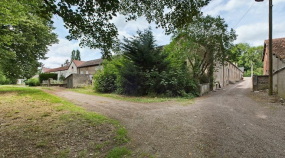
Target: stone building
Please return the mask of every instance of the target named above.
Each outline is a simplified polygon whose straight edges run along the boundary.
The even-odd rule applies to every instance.
[[[223,65],[220,64],[216,65],[214,75],[214,80],[215,84],[214,85],[214,89],[216,89],[222,87],[223,87],[229,84],[238,82],[242,79],[243,75],[243,70],[238,67],[237,64],[234,64],[230,62],[227,62]]]
[[[276,38],[278,39],[273,39],[272,45],[273,43],[272,51],[273,57],[272,63],[274,64],[272,65],[273,71],[273,92],[278,93],[279,96],[284,97],[285,97],[285,38]],[[263,57],[262,59],[264,67],[263,72],[264,75],[268,75],[269,73],[269,40],[265,40],[264,45],[263,53]]]

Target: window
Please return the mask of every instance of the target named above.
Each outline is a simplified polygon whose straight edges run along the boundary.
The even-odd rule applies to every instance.
[[[84,74],[84,71],[80,71],[80,74]]]
[[[74,68],[72,65],[72,70]]]
[[[86,74],[88,74],[88,71],[86,71]]]

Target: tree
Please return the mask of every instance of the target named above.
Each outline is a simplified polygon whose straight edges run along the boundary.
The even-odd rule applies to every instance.
[[[11,35],[10,43],[4,43],[6,42],[1,43],[1,49],[7,52],[11,56],[4,56],[0,58],[0,66],[4,72],[5,76],[13,81],[18,78],[29,78],[37,73],[37,68],[41,66],[41,64],[38,60],[47,58],[45,56],[48,50],[48,46],[52,44],[57,42],[57,35],[51,31],[55,28],[53,28],[50,22],[44,19],[41,19],[28,13],[27,13],[26,17],[20,21],[18,25],[10,26],[12,25],[2,25],[1,31],[6,32]]]
[[[113,0],[109,1],[103,0],[50,0],[44,0],[41,9],[39,11],[39,15],[45,15],[45,13],[50,13],[62,17],[66,28],[69,29],[69,34],[66,39],[73,40],[80,40],[80,46],[86,46],[92,48],[98,48],[102,50],[104,58],[111,56],[111,50],[116,48],[118,44],[117,38],[118,32],[116,27],[111,20],[119,14],[122,14],[126,16],[126,21],[134,20],[140,17],[144,16],[148,22],[155,22],[157,26],[165,29],[166,33],[170,33],[176,29],[183,27],[193,21],[192,18],[201,13],[199,9],[208,4],[210,0],[182,0],[178,1],[168,0],[160,0],[156,1],[150,0]]]
[[[167,64],[165,61],[166,55],[161,53],[161,48],[157,47],[155,43],[154,37],[150,28],[143,31],[137,31],[138,35],[134,36],[130,39],[124,38],[124,42],[122,45],[123,55],[128,61],[124,63],[124,69],[121,69],[120,74],[121,78],[120,82],[123,89],[123,93],[144,95],[152,92],[156,92],[159,84],[159,75],[162,71],[166,70]]]
[[[177,60],[178,56],[172,57],[177,54],[165,51],[162,52],[162,47],[158,47],[155,43],[155,41],[150,28],[143,31],[138,31],[138,34],[128,39],[125,38],[121,48],[122,48],[121,55],[115,56],[113,60],[104,62],[104,70],[99,72],[94,75],[95,84],[94,85],[95,90],[101,92],[112,92],[116,91],[117,93],[131,95],[137,95],[164,94],[169,97],[174,96],[192,97],[196,92],[196,84],[188,73],[188,69],[184,64],[184,60]]]
[[[240,67],[244,67],[244,76],[252,76],[250,75],[255,74],[259,75],[263,74],[263,65],[262,60],[263,46],[261,46],[253,47],[246,43],[240,43],[231,48],[231,53],[236,55],[238,60],[237,59],[238,64]]]
[[[75,59],[75,52],[76,54],[75,50],[72,50],[71,54],[71,58],[70,61],[76,60]]]
[[[75,60],[77,60],[81,61],[80,51],[78,50],[76,50]]]
[[[80,51],[78,50],[73,50],[71,54],[71,60],[69,61],[77,60],[81,61]]]
[[[219,17],[203,16],[195,18],[191,25],[186,28],[178,30],[174,35],[171,43],[173,51],[181,54],[181,57],[185,58],[189,64],[194,78],[201,80],[205,73],[208,69],[208,74],[209,82],[212,83],[213,79],[214,63],[223,64],[227,59],[232,43],[236,38],[235,30],[228,31],[227,27],[228,27],[224,20],[218,16]]]

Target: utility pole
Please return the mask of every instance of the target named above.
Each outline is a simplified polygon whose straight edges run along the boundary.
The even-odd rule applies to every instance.
[[[269,0],[269,89],[268,94],[271,95],[273,94],[273,72],[272,65],[273,67],[272,60],[272,9],[273,7],[272,0]],[[257,2],[262,2],[265,0],[254,0]]]
[[[273,67],[272,59],[273,61],[272,56],[272,9],[273,5],[272,4],[272,0],[269,0],[269,92],[268,90],[269,95],[272,95],[273,93],[273,72],[272,65]]]

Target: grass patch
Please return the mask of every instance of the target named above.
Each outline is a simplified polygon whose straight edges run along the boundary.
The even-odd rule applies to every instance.
[[[128,156],[132,155],[131,154],[131,151],[125,147],[117,147],[115,148],[109,152],[109,155],[108,153],[107,158],[122,158]]]
[[[126,101],[144,103],[153,103],[170,101],[174,101],[185,104],[189,102],[189,101],[193,102],[193,98],[188,98],[176,97],[170,98],[172,97],[154,96],[155,97],[147,96],[140,96],[142,97],[130,96],[120,95],[113,93],[100,93],[93,90],[92,87],[87,87],[83,88],[79,88],[69,89],[71,91],[84,94],[93,95],[99,96],[106,97],[114,99]]]
[[[93,112],[88,112],[82,108],[75,105],[60,98],[46,93],[39,89],[27,87],[0,86],[0,116],[5,116],[1,120],[1,135],[0,152],[2,157],[71,157],[75,155],[79,157],[85,157],[91,155],[95,157],[105,157],[113,151],[117,147],[124,146],[129,140],[127,137],[127,130],[121,126],[118,122]],[[102,142],[109,142],[102,145]],[[96,147],[97,145],[100,150],[99,151]],[[123,149],[128,151],[125,147]]]

